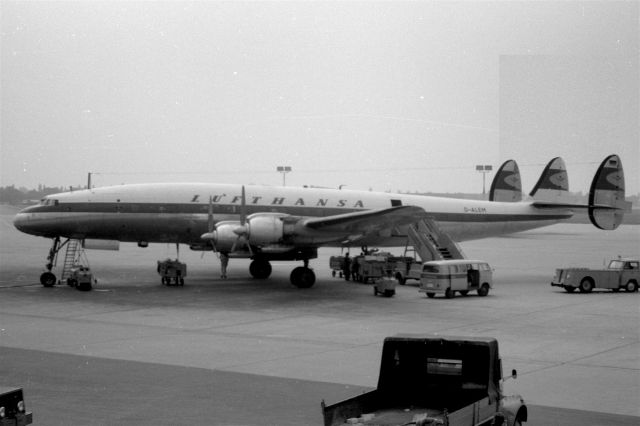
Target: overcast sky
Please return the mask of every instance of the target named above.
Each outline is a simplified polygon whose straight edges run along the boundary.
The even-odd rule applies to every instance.
[[[525,192],[529,192],[548,159],[561,155],[568,165],[571,190],[588,191],[592,174],[606,154],[619,153],[625,167],[628,193],[640,193],[639,110],[639,2],[285,2],[78,2],[17,2],[1,1],[1,186],[65,186],[85,184],[88,172],[96,173],[92,181],[99,186],[122,183],[188,181],[282,184],[277,165],[292,166],[287,185],[312,185],[358,189],[448,192],[482,192],[482,176],[474,170],[477,163],[497,166],[512,157],[520,164]]]

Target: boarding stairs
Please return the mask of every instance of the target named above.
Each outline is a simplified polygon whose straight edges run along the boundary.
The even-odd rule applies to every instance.
[[[67,244],[64,261],[61,274],[60,282],[65,282],[67,278],[69,278],[72,268],[81,262],[82,257],[84,252],[81,241],[76,239],[69,239]]]
[[[462,250],[456,242],[452,240],[450,236],[441,229],[433,218],[427,216],[416,223],[412,224],[408,227],[408,237],[415,251],[423,262],[434,260],[459,259],[465,258]]]

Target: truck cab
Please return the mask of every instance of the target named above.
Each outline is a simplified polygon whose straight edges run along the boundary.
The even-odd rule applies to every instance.
[[[493,338],[448,337],[437,336],[398,335],[386,338],[383,345],[378,387],[374,390],[332,405],[322,404],[325,426],[333,426],[347,424],[382,425],[429,424],[472,426],[490,422],[498,415],[504,416],[508,425],[518,425],[527,420],[527,409],[522,398],[518,396],[504,397],[502,393],[502,370],[497,341]]]
[[[27,411],[26,409],[23,392],[22,388],[6,387],[0,386],[0,426],[24,426],[32,423],[33,419],[32,413]]]

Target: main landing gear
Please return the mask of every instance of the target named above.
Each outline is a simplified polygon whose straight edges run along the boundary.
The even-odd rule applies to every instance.
[[[314,271],[308,266],[309,260],[305,258],[304,262],[304,266],[294,268],[290,276],[290,280],[293,285],[299,288],[309,288],[314,285],[316,278]],[[251,262],[249,269],[251,275],[257,279],[265,279],[269,277],[272,271],[272,268],[268,260],[257,258]]]

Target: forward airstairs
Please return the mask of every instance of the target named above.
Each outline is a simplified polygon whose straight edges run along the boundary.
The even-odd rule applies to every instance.
[[[81,265],[88,264],[85,258],[84,250],[82,246],[82,241],[75,239],[69,239],[67,243],[64,260],[61,273],[60,282],[65,282],[71,276],[72,268],[75,266]]]
[[[408,228],[408,238],[415,252],[423,262],[434,260],[461,259],[466,258],[460,247],[448,234],[443,231],[431,217],[427,216],[418,222],[410,225]]]

